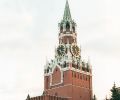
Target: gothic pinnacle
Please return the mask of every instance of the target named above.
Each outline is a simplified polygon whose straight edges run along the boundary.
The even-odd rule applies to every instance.
[[[70,10],[68,0],[66,0],[66,3],[64,13],[63,20],[65,21],[72,20]]]

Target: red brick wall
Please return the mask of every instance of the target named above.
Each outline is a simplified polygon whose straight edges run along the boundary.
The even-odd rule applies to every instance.
[[[44,90],[51,88],[50,87],[50,76],[45,76],[44,79]]]
[[[65,36],[62,38],[62,42],[66,44],[67,44],[68,39],[70,44],[71,44],[75,41],[74,40],[72,36]]]
[[[56,95],[57,93],[57,96],[66,97],[71,97],[72,91],[72,86],[69,85],[67,86],[62,85],[64,86],[55,87],[51,89],[49,89],[48,88],[47,93],[51,95]]]
[[[59,68],[57,67],[56,67],[53,72],[52,77],[52,85],[56,84],[61,82],[61,72]]]
[[[39,96],[30,98],[31,99],[25,99],[28,100],[70,100],[68,98],[58,97],[56,96],[44,95],[43,96]]]
[[[72,85],[65,85],[67,86],[62,86],[54,88],[47,90],[47,93],[51,95],[55,95],[63,97],[72,97],[72,100],[91,100],[91,90],[87,89],[89,88],[80,87]]]
[[[59,85],[52,86],[48,89],[46,90],[48,94],[52,95],[56,95],[57,94],[58,96],[65,97],[72,97],[72,100],[91,100],[92,94],[92,76],[85,74],[69,70],[68,71],[64,71],[63,74],[63,83]],[[53,76],[52,74],[53,79],[53,83],[57,83],[60,82],[61,78],[61,73],[59,68],[58,67],[56,72],[56,68],[53,72]]]
[[[64,85],[71,84],[72,84],[72,73],[69,69],[68,71],[64,71],[63,75],[64,75],[63,79],[63,83]]]
[[[87,88],[90,88],[90,84],[91,86],[90,81],[90,77],[92,76],[84,74],[72,71],[72,83],[73,85]]]

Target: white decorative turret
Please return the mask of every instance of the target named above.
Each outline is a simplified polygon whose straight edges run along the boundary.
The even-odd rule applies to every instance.
[[[47,58],[46,56],[46,63],[44,67],[45,70],[48,66],[49,64],[49,62]]]
[[[57,56],[57,49],[55,45],[55,59]]]
[[[72,55],[70,51],[70,46],[68,46],[68,51],[67,54],[69,63],[70,62],[72,62]]]
[[[66,31],[66,25],[67,24],[63,23],[63,32]]]
[[[72,23],[70,21],[70,31],[72,31]]]
[[[90,72],[92,73],[92,66],[90,62],[90,59],[88,57],[88,64]]]

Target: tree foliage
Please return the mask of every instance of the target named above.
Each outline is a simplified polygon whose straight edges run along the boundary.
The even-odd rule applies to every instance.
[[[120,93],[118,89],[115,84],[115,82],[111,90],[112,96],[111,94],[111,99],[109,100],[120,100]]]

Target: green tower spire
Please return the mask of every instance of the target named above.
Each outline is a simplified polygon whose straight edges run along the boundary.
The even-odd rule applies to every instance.
[[[72,20],[70,10],[68,2],[68,0],[66,0],[66,3],[64,13],[63,20],[65,21]]]

